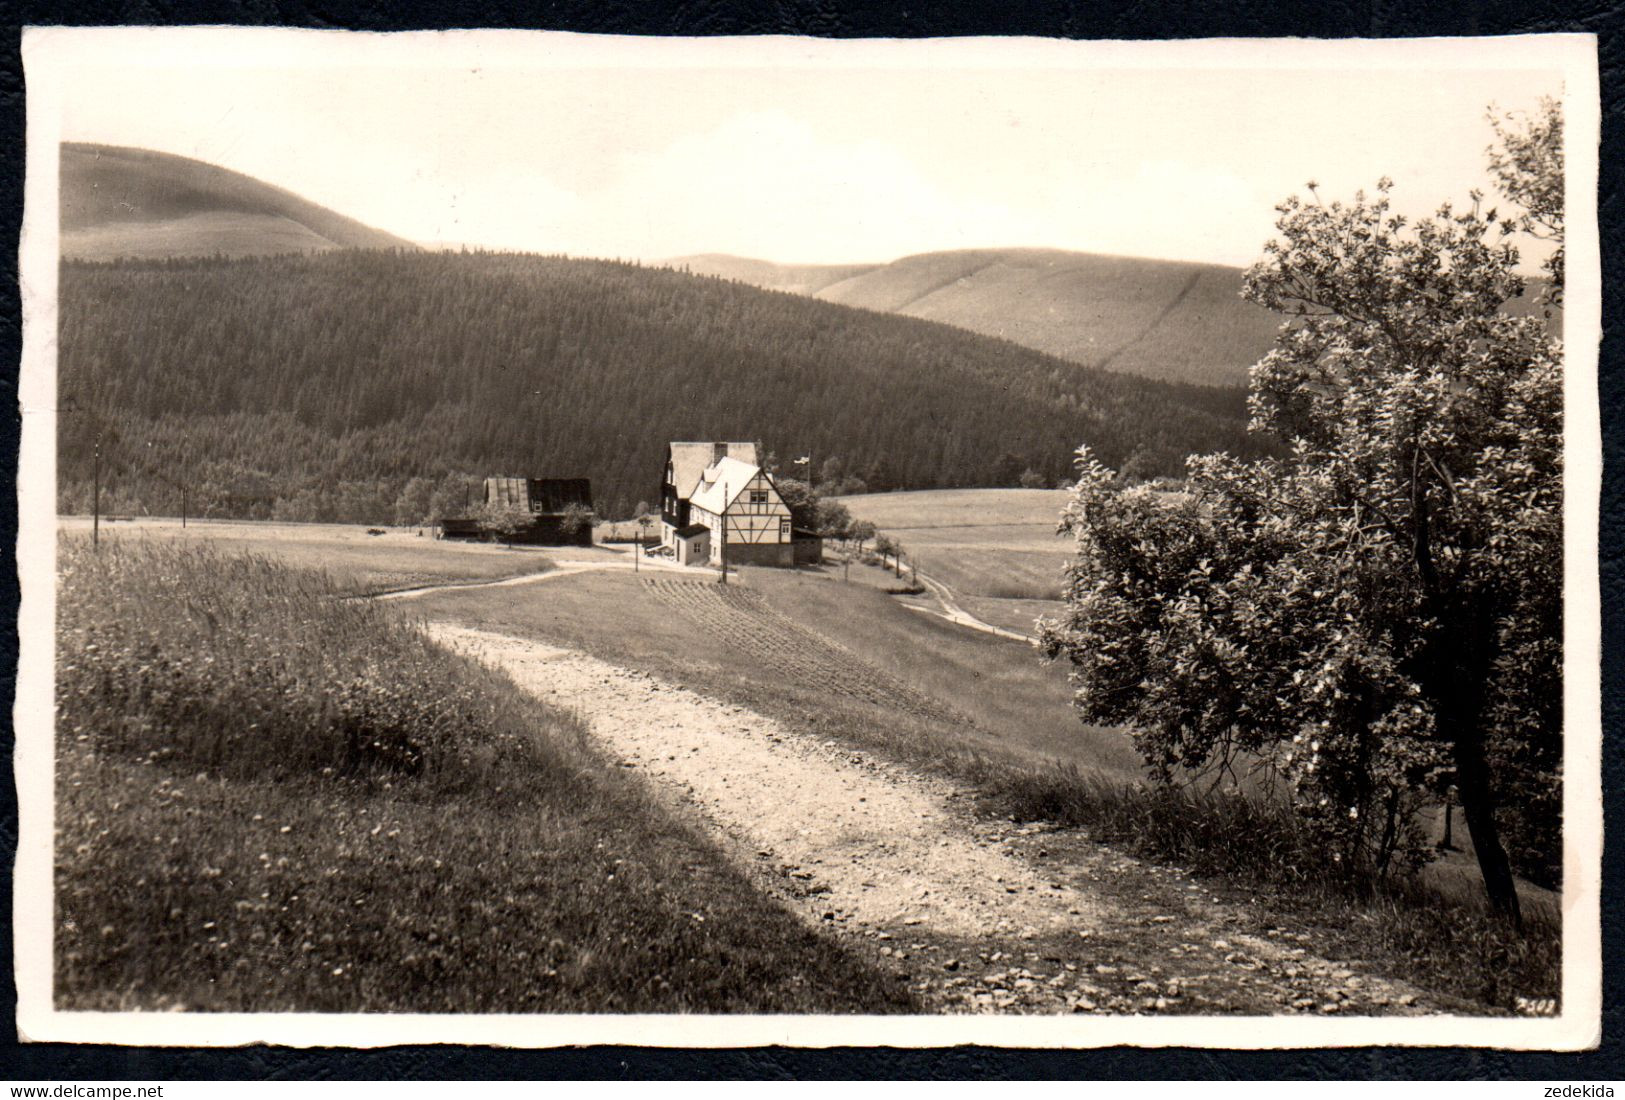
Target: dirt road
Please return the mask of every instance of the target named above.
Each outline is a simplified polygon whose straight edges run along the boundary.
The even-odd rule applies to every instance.
[[[525,690],[582,716],[606,749],[675,802],[697,812],[757,879],[809,923],[851,939],[880,965],[902,970],[933,1011],[997,1012],[1419,1014],[1464,1008],[1313,953],[1307,935],[1268,925],[1180,874],[1124,857],[1073,830],[991,821],[976,815],[970,793],[831,742],[808,739],[763,716],[573,652],[464,628],[431,626],[434,636],[508,672]]]
[[[940,616],[954,623],[987,633],[1036,645],[1039,641],[1035,636],[1010,630],[990,624],[976,617],[959,605],[951,589],[946,585],[922,573],[914,572],[913,576],[930,591],[941,607]],[[917,607],[916,610],[930,610]]]

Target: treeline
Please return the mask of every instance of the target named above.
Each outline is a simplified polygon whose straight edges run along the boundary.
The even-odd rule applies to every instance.
[[[599,514],[616,516],[657,495],[667,440],[754,438],[781,456],[839,456],[843,470],[873,491],[1015,484],[1016,476],[1051,485],[1068,476],[1079,444],[1143,476],[1177,475],[1191,452],[1254,453],[1239,392],[1160,383],[1084,368],[1002,341],[945,326],[631,264],[521,254],[350,252],[264,258],[63,263],[60,294],[59,504],[66,512],[88,509],[99,438],[106,509],[169,514],[185,503],[193,514],[361,522],[413,521],[462,507],[471,481],[492,473],[591,478]]]

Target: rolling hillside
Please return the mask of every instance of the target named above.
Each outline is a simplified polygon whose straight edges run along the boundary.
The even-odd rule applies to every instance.
[[[1271,348],[1283,318],[1241,299],[1242,268],[1040,249],[1009,248],[925,253],[875,265],[793,265],[721,255],[685,256],[669,263],[682,270],[856,307],[938,321],[1010,341],[1079,364],[1162,380],[1214,386],[1246,386],[1249,367]],[[1513,315],[1534,315],[1543,280],[1531,278],[1528,292],[1505,307]]]
[[[1247,369],[1271,347],[1281,318],[1240,298],[1242,272],[1240,268],[1051,250],[1014,248],[924,253],[881,265],[856,266],[786,265],[722,256],[693,256],[671,261],[675,267],[768,288],[813,295],[826,301],[943,322],[998,337],[1081,364],[1161,379],[1211,385],[1246,385]]]
[[[412,521],[442,507],[463,508],[466,478],[498,473],[591,478],[600,513],[620,517],[655,496],[669,439],[758,439],[787,462],[810,451],[824,467],[832,458],[874,490],[1010,485],[1029,472],[1051,486],[1070,473],[1074,449],[1087,441],[1107,462],[1129,465],[1142,476],[1179,472],[1189,452],[1253,450],[1236,391],[1164,384],[1086,368],[954,327],[630,264],[511,254],[335,251],[264,258],[63,263],[59,373],[67,415],[60,430],[60,504],[65,511],[88,511],[94,434],[104,432],[103,483],[111,510],[175,515],[185,485],[194,513],[307,520]]]
[[[415,245],[248,176],[185,157],[150,150],[66,142],[61,146],[60,207],[62,256],[76,259],[159,258],[220,255],[236,257],[355,248],[415,249]]]
[[[688,273],[722,278],[766,289],[813,296],[833,285],[849,281],[876,270],[880,265],[789,265],[722,254],[701,254],[670,261],[670,266]]]

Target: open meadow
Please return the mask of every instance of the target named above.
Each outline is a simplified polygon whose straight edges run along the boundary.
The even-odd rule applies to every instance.
[[[1139,761],[1125,733],[1078,724],[1068,705],[1070,690],[1062,668],[1041,664],[1030,647],[955,626],[936,616],[909,611],[879,589],[807,572],[749,568],[731,586],[671,574],[583,573],[519,595],[498,589],[447,590],[411,601],[410,611],[430,619],[576,649],[730,699],[813,729],[844,727],[850,735],[918,762],[939,748],[944,755],[980,755],[1032,766],[1063,764],[1125,780],[1139,777]]]
[[[617,560],[616,551],[593,548],[549,548],[438,540],[430,527],[371,527],[355,524],[285,523],[242,521],[190,520],[184,527],[177,518],[106,519],[101,522],[102,540],[164,541],[213,546],[219,550],[261,555],[292,568],[323,570],[345,594],[370,595],[438,583],[492,581],[542,572],[550,568],[555,559]],[[59,529],[89,538],[91,518],[77,516],[60,519]]]
[[[1022,489],[967,489],[887,493],[839,498],[856,519],[867,520],[903,546],[907,558],[923,572],[950,588],[966,610],[991,625],[1033,635],[1035,619],[1058,610],[1070,545],[1056,533],[1059,517],[1070,495],[1064,490]]]

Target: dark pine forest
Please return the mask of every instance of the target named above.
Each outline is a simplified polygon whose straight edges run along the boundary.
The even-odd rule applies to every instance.
[[[491,474],[592,478],[599,514],[618,516],[657,494],[667,440],[754,438],[785,460],[810,452],[862,479],[871,491],[1011,485],[1025,472],[1051,485],[1068,475],[1074,449],[1086,442],[1106,461],[1143,476],[1178,475],[1189,452],[1251,452],[1240,391],[1161,383],[1078,366],[1004,341],[937,324],[633,264],[512,254],[351,251],[263,258],[63,263],[60,293],[59,503],[64,511],[89,511],[96,440],[100,439],[104,509],[173,515],[185,487],[193,514],[355,522],[413,522],[462,509],[467,481]]]

